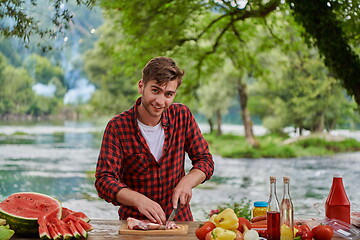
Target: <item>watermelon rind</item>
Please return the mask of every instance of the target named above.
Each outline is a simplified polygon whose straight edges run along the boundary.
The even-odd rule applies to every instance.
[[[78,220],[80,224],[84,229],[84,230],[88,232],[93,230],[94,229],[92,225],[91,224],[80,219]]]
[[[0,218],[4,218],[9,225],[11,229],[15,231],[17,235],[32,236],[39,236],[38,227],[39,229],[38,217],[25,217],[20,214],[27,211],[22,208],[26,207],[40,211],[44,211],[44,214],[46,214],[46,208],[42,205],[37,202],[45,199],[54,205],[52,211],[58,207],[58,213],[57,215],[60,219],[62,210],[61,202],[54,198],[44,194],[32,192],[21,192],[19,193],[15,193],[11,195],[2,202],[0,204]],[[27,203],[31,205],[31,201],[34,206],[27,206],[25,203],[20,206],[16,206],[16,204],[13,204],[14,199],[19,200],[17,199],[24,198],[29,202]],[[12,208],[9,211],[9,207]]]
[[[46,224],[44,225],[40,225],[38,229],[39,233],[39,235],[40,239],[44,240],[48,240],[52,239],[48,229],[46,225]]]
[[[79,220],[74,223],[74,224],[79,233],[85,238],[89,237],[88,236],[88,233],[81,225],[79,221],[81,220]]]
[[[80,239],[81,235],[75,226],[74,222],[70,220],[70,221],[65,224],[68,224],[68,226],[70,230],[72,233],[73,237],[77,238],[75,239]]]
[[[52,239],[56,240],[60,240],[62,237],[58,232],[55,225],[50,223],[48,223],[47,226]]]

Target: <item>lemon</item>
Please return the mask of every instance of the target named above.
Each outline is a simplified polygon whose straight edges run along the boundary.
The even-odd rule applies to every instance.
[[[294,235],[293,231],[286,225],[284,223],[281,227],[280,232],[281,236],[280,239],[283,240],[292,240],[294,239]]]

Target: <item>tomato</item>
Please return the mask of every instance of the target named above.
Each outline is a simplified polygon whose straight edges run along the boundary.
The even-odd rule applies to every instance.
[[[238,220],[239,225],[237,229],[242,233],[244,233],[244,229],[243,225],[245,224],[249,230],[250,228],[251,230],[251,224],[249,220],[243,217],[239,217]]]
[[[332,227],[327,225],[318,225],[312,229],[313,237],[316,240],[331,240],[334,234]]]
[[[295,236],[296,237],[300,236],[301,240],[312,240],[313,234],[309,226],[302,222],[297,222],[294,227],[298,230],[298,231]]]
[[[294,227],[300,231],[311,231],[310,227],[307,225],[303,223],[299,222],[300,223],[296,223]]]
[[[195,232],[196,236],[199,240],[205,240],[206,238],[207,233],[211,232],[215,227],[216,227],[214,223],[210,222],[205,222],[204,224],[200,225],[199,226],[196,230]]]
[[[301,229],[303,230],[299,230],[296,234],[295,237],[296,237],[300,236],[301,240],[312,240],[313,236],[313,234],[311,230]]]

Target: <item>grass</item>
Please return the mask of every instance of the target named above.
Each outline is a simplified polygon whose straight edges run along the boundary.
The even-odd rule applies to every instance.
[[[246,141],[245,137],[231,134],[226,134],[219,136],[212,134],[203,134],[209,144],[210,151],[214,154],[230,158],[289,158],[315,156],[324,156],[342,152],[360,151],[360,143],[354,139],[346,139],[342,141],[328,141],[319,137],[311,137],[288,144],[282,144],[286,137],[277,135],[268,135],[257,137],[259,143],[259,147],[255,148],[249,145]]]

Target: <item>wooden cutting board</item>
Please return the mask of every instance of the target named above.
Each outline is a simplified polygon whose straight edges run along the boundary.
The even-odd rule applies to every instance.
[[[176,224],[181,228],[177,229],[159,230],[131,230],[127,228],[127,224],[121,224],[119,230],[119,234],[125,234],[146,235],[186,235],[188,232],[188,225],[184,224]]]

